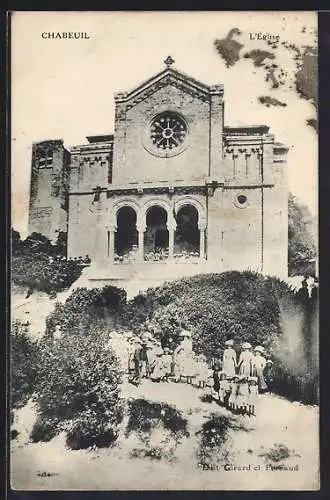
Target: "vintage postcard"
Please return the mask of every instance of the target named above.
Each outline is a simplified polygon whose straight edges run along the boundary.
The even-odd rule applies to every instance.
[[[10,371],[11,408],[10,463],[11,489],[24,490],[319,490],[319,469],[318,254],[317,244],[318,166],[317,77],[317,14],[313,12],[33,12],[12,12],[11,16],[12,220]]]

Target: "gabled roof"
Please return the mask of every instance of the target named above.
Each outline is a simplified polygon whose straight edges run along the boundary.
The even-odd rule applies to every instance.
[[[186,90],[189,93],[193,93],[199,97],[204,98],[204,100],[208,100],[211,94],[216,93],[223,94],[223,85],[209,86],[187,75],[186,74],[171,67],[167,67],[162,71],[154,76],[146,80],[128,92],[119,92],[115,94],[115,102],[126,102],[137,99],[145,94],[149,95],[155,92],[160,88],[166,85],[173,85]]]

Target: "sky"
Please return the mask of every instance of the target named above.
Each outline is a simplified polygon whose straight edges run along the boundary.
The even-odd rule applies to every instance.
[[[299,46],[311,44],[313,37],[308,32],[301,34],[302,25],[317,29],[317,14],[312,12],[276,12],[15,12],[12,17],[12,86],[11,90],[12,144],[12,226],[25,237],[27,233],[28,206],[32,143],[49,139],[63,139],[67,147],[87,142],[85,136],[112,133],[114,121],[114,91],[128,91],[164,68],[164,59],[170,54],[175,60],[175,68],[209,85],[224,83],[225,125],[267,124],[278,140],[290,147],[287,169],[290,190],[317,215],[318,140],[315,130],[306,125],[306,120],[315,117],[315,111],[311,103],[301,98],[288,85],[271,91],[263,69],[254,67],[251,60],[242,58],[235,66],[228,69],[212,44],[216,38],[224,38],[232,27],[238,27],[242,33],[239,41],[245,45],[243,51],[267,47],[259,42],[250,39],[249,32],[260,32],[280,35],[281,40],[291,41]],[[91,39],[79,40],[42,39],[41,32],[60,32],[66,31],[87,32]],[[295,68],[291,53],[280,45],[277,51],[277,60],[286,71],[293,82]],[[260,95],[269,95],[287,103],[286,107],[265,107],[256,100]]]

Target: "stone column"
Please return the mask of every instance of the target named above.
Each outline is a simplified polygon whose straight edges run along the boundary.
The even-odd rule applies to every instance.
[[[200,225],[199,224],[200,238],[200,259],[205,259],[205,233],[206,225],[204,224]]]
[[[170,228],[169,229],[169,259],[173,259],[174,251],[174,229]]]
[[[97,261],[101,264],[104,265],[107,263],[108,259],[108,230],[106,226],[100,222],[97,229],[97,236],[96,257]]]
[[[169,260],[173,260],[174,252],[174,236],[176,229],[176,223],[173,217],[171,217],[168,221],[167,226],[169,233]]]
[[[109,238],[108,251],[108,258],[110,263],[112,263],[114,262],[115,244],[115,233],[117,229],[118,228],[110,227],[108,229]]]
[[[138,236],[138,262],[144,262],[144,234],[146,230],[146,226],[142,224],[137,226]]]

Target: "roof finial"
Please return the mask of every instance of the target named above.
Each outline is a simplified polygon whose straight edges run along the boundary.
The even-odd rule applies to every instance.
[[[175,61],[174,60],[171,56],[168,56],[165,60],[164,62],[169,70],[170,66],[171,68],[171,65],[173,65]]]

